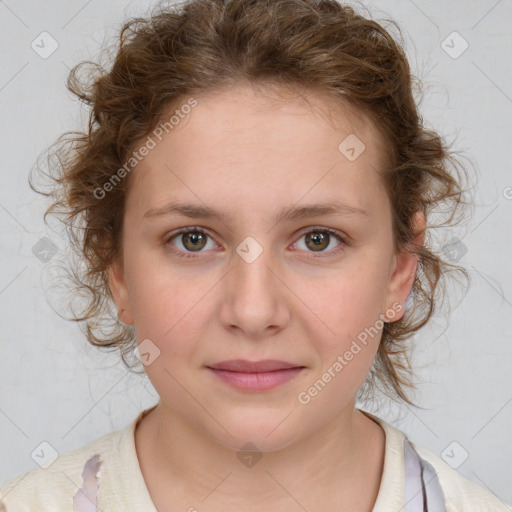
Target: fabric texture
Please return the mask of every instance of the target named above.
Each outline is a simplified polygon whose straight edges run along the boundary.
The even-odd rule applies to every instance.
[[[155,406],[141,412],[126,428],[106,434],[84,447],[65,453],[46,469],[38,468],[19,475],[8,482],[0,490],[0,512],[157,512],[149,494],[140,468],[135,446],[135,427],[142,417],[152,410]],[[441,459],[429,451],[410,442],[404,433],[372,414],[361,411],[383,427],[386,437],[384,465],[378,496],[372,512],[409,512],[511,512],[512,508],[506,505],[484,487],[461,476]]]

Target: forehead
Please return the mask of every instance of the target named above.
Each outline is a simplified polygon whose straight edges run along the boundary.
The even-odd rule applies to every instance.
[[[331,144],[333,140],[327,139],[326,135],[356,134],[369,146],[379,146],[381,154],[386,145],[381,134],[370,117],[361,109],[347,102],[342,102],[331,95],[310,90],[306,91],[292,86],[266,86],[262,84],[240,84],[214,92],[193,95],[197,105],[189,114],[180,116],[181,120],[171,129],[174,136],[191,143],[193,139],[201,143],[213,143],[220,147],[227,144],[271,142],[274,147],[281,145],[286,147],[304,139],[311,141],[305,147],[320,143]],[[163,116],[164,121],[174,112],[179,112],[180,106],[190,98],[184,97],[179,102],[175,102]]]
[[[311,92],[306,95],[290,89],[277,90],[262,87],[238,86],[221,91],[193,96],[196,106],[175,118],[178,122],[158,140],[154,137],[156,144],[137,166],[133,176],[130,191],[137,190],[137,202],[149,207],[157,207],[168,198],[184,194],[197,200],[203,198],[209,202],[216,198],[222,203],[231,195],[231,202],[251,198],[258,204],[265,200],[296,202],[307,192],[312,200],[315,194],[325,199],[325,193],[338,189],[343,197],[352,195],[355,202],[366,202],[365,195],[375,193],[380,181],[378,174],[385,163],[385,144],[380,133],[369,118],[353,107],[335,102],[327,96]],[[185,104],[188,98],[184,97],[181,103],[176,103],[161,117],[165,122]]]

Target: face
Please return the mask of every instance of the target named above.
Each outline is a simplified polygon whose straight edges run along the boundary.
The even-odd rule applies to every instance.
[[[383,141],[368,119],[341,108],[334,126],[324,115],[329,106],[313,94],[307,103],[296,95],[282,101],[273,101],[242,85],[224,92],[194,97],[198,104],[164,135],[134,169],[124,211],[123,259],[111,267],[110,285],[122,322],[135,325],[138,343],[150,347],[146,372],[167,411],[224,445],[238,449],[250,441],[263,451],[280,449],[303,439],[354,408],[355,398],[370,369],[379,344],[384,321],[398,321],[415,275],[416,257],[393,251],[390,204],[379,175],[383,166]],[[212,370],[219,362],[276,360],[287,363],[293,369],[255,373],[255,367],[241,372]]]

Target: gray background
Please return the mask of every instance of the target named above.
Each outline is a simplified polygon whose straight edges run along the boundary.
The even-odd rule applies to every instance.
[[[120,24],[128,17],[147,13],[152,1],[0,1],[0,142],[1,146],[0,229],[0,313],[1,317],[0,402],[0,485],[21,472],[37,467],[30,453],[45,440],[62,453],[81,446],[112,430],[123,428],[143,409],[157,402],[157,395],[147,378],[128,374],[115,354],[105,354],[88,345],[77,326],[58,317],[59,295],[45,292],[52,262],[66,258],[67,243],[61,232],[43,224],[44,199],[31,191],[26,178],[38,155],[65,131],[78,128],[86,121],[86,112],[64,87],[69,68],[83,59],[95,59],[102,44],[115,40]],[[510,0],[433,2],[405,0],[365,3],[378,21],[388,15],[397,20],[404,33],[413,73],[426,82],[421,108],[426,123],[436,128],[472,161],[479,180],[473,217],[465,230],[443,234],[445,241],[453,237],[460,240],[454,257],[470,271],[472,284],[467,296],[453,309],[450,319],[441,316],[416,338],[417,350],[413,361],[418,367],[419,390],[415,398],[426,410],[417,410],[384,402],[380,409],[369,409],[405,432],[410,439],[458,467],[459,473],[490,489],[503,500],[512,504],[512,391],[510,334],[512,314],[511,228],[512,212],[511,134],[512,98],[510,56],[512,52],[512,4]],[[56,51],[44,59],[30,45],[45,30],[59,43]],[[36,247],[47,236],[58,251],[47,263]],[[454,59],[466,40],[468,49]]]

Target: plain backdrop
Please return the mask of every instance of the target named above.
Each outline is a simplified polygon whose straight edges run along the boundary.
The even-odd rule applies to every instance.
[[[369,409],[405,432],[411,440],[444,458],[463,475],[486,487],[507,503],[512,503],[512,340],[512,272],[510,262],[512,243],[512,153],[512,76],[509,58],[512,52],[512,1],[465,1],[391,0],[365,3],[375,19],[394,18],[402,28],[413,73],[425,82],[421,110],[426,124],[436,128],[472,161],[478,180],[473,217],[465,230],[443,234],[449,242],[453,237],[452,256],[468,269],[472,282],[466,297],[455,306],[449,318],[441,317],[415,338],[418,391],[415,397],[425,410],[385,403],[378,409]],[[128,373],[115,353],[105,354],[88,345],[79,327],[56,314],[58,299],[45,292],[48,270],[55,258],[66,258],[68,244],[61,234],[43,223],[44,199],[29,189],[27,177],[37,158],[62,132],[79,128],[86,120],[86,112],[64,86],[69,69],[80,60],[95,59],[104,42],[113,42],[123,21],[132,16],[147,14],[152,1],[65,1],[0,1],[0,145],[1,149],[0,224],[0,347],[0,485],[20,473],[37,467],[30,454],[45,440],[61,453],[84,445],[106,433],[126,426],[143,409],[155,404],[158,398],[148,379]],[[48,249],[46,263],[40,249]]]

